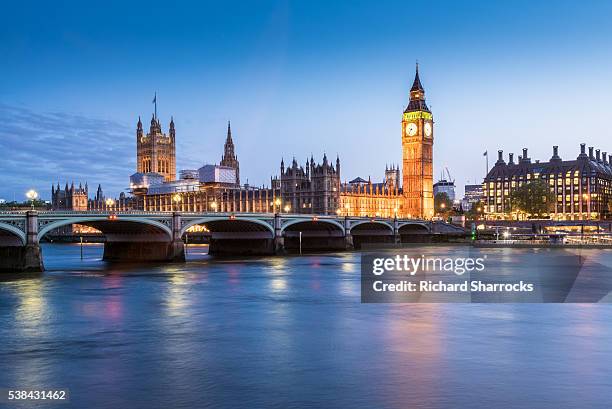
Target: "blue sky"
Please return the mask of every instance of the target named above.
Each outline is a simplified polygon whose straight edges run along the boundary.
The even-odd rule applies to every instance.
[[[193,168],[220,160],[228,118],[231,122],[243,179],[257,185],[268,184],[271,175],[277,174],[281,157],[302,163],[312,154],[317,158],[340,155],[344,181],[358,176],[380,180],[386,163],[401,162],[400,122],[414,74],[414,62],[419,59],[423,84],[436,122],[434,159],[435,177],[447,166],[459,185],[481,180],[486,169],[482,152],[488,150],[493,163],[498,149],[518,153],[527,146],[533,159],[547,160],[555,143],[564,159],[577,156],[580,141],[611,152],[609,118],[612,105],[612,2],[483,2],[337,1],[168,2],[43,2],[25,4],[5,3],[0,21],[0,167],[0,198],[19,199],[32,187],[48,198],[51,182],[86,181],[115,195],[127,186],[129,175],[135,171],[135,125],[139,114],[147,125],[153,108],[151,98],[157,91],[159,116],[165,130],[172,114],[177,125],[177,168]]]

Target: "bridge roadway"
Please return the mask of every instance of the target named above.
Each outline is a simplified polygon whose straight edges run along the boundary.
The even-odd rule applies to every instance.
[[[45,212],[28,211],[0,213],[0,271],[42,271],[44,267],[39,243],[45,235],[62,226],[77,224],[90,226],[101,231],[105,237],[103,259],[113,261],[184,261],[185,257],[182,237],[191,226],[204,224],[210,232],[209,254],[214,255],[260,255],[281,254],[298,248],[300,240],[305,250],[343,250],[358,247],[365,242],[381,242],[398,243],[402,241],[413,241],[416,236],[425,239],[435,233],[464,234],[462,229],[443,223],[433,223],[425,220],[372,218],[294,214],[250,213],[189,213],[167,212]]]

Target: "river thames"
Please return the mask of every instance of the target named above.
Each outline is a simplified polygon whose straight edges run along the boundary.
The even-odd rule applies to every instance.
[[[46,272],[36,277],[0,281],[0,388],[69,388],[70,401],[57,407],[94,408],[142,407],[149,408],[450,408],[612,408],[612,305],[600,304],[360,304],[360,256],[357,252],[319,255],[215,260],[207,257],[205,246],[190,246],[186,264],[131,266],[108,265],[101,261],[102,245],[85,245],[82,261],[78,245],[43,245]],[[587,258],[592,262],[612,266],[611,251],[592,251]],[[46,402],[37,407],[56,407]]]

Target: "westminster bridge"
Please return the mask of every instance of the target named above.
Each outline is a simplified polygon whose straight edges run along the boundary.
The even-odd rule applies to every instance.
[[[463,229],[444,223],[412,219],[398,219],[308,215],[302,214],[244,213],[190,213],[168,212],[50,212],[26,211],[0,213],[0,271],[43,271],[43,263],[39,242],[48,234],[61,227],[76,224],[93,227],[104,234],[104,259],[111,261],[185,261],[185,255],[183,237],[189,228],[196,225],[205,225],[210,235],[209,255],[263,255],[280,254],[300,248],[307,250],[341,250],[359,248],[362,243],[378,242],[397,243],[408,241],[425,241],[434,234],[465,234]]]

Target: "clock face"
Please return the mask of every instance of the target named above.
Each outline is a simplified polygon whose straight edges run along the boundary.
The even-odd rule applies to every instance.
[[[416,124],[411,122],[406,125],[406,132],[409,136],[413,136],[417,134],[418,128]]]
[[[424,132],[427,137],[430,137],[432,133],[432,128],[431,123],[427,122],[424,126]]]

